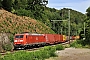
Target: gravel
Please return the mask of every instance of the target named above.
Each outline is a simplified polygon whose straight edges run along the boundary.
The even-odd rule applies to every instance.
[[[58,60],[90,60],[90,49],[78,48],[79,49],[73,48],[66,48],[65,50],[59,51],[56,52],[58,56],[60,59]],[[58,59],[58,58],[57,57],[57,59]]]
[[[57,53],[58,57],[47,59],[48,60],[90,60],[90,49],[80,48],[66,48],[65,50],[57,51],[56,50],[56,55]]]

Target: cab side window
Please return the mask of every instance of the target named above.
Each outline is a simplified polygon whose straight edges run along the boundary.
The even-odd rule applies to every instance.
[[[27,40],[27,36],[26,34],[26,38]]]

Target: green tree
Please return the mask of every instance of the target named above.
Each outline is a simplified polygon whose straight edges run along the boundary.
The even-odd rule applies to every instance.
[[[86,35],[85,33],[86,37],[86,40],[85,40],[87,44],[90,44],[90,7],[85,11],[87,12],[86,16],[87,14],[86,24],[87,22],[86,33]]]
[[[20,8],[24,9],[28,6],[27,1],[28,0],[14,0],[14,2],[13,6],[15,10],[20,9]]]
[[[3,8],[9,11],[12,11],[12,6],[13,0],[3,0],[2,2]]]
[[[2,8],[2,0],[0,0],[0,8]]]
[[[90,19],[90,7],[86,10],[87,14],[86,14],[89,19]]]

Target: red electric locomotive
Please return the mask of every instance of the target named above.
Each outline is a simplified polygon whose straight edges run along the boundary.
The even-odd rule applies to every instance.
[[[24,48],[30,46],[38,45],[42,44],[46,44],[46,42],[44,34],[33,34],[26,33],[22,34],[16,34],[14,38],[14,48]]]

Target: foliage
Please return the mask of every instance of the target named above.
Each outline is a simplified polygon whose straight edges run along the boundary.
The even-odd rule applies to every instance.
[[[4,8],[7,10],[13,12],[15,14],[22,16],[27,16],[40,21],[52,29],[55,33],[60,33],[58,34],[63,33],[64,35],[68,35],[68,30],[67,32],[68,28],[68,21],[58,22],[53,22],[50,20],[68,20],[68,10],[70,10],[70,15],[71,19],[70,17],[71,23],[71,33],[72,31],[71,35],[79,35],[80,31],[83,29],[83,25],[82,24],[84,20],[83,20],[85,17],[85,15],[80,12],[78,12],[74,10],[66,8],[64,8],[60,10],[58,10],[54,8],[50,8],[45,6],[45,3],[44,5],[42,4],[46,1],[44,0],[45,1],[39,0],[11,0],[7,2],[8,1],[4,2],[6,0],[1,1],[5,4],[2,4],[3,8]],[[61,28],[63,31],[64,32],[60,32]],[[6,6],[8,9],[5,8]],[[7,4],[9,5],[4,5]],[[48,3],[47,1],[46,3]]]
[[[79,45],[77,41],[74,42],[69,45],[72,47],[78,48],[82,48],[82,45],[80,43]]]
[[[2,48],[7,51],[11,51],[12,47],[11,44],[4,44]]]
[[[71,45],[67,44],[63,47],[68,48],[70,48],[70,46]]]
[[[87,15],[87,16],[90,20],[90,7],[88,7],[87,11],[86,9]]]
[[[90,43],[89,45],[85,45],[84,48],[89,48],[90,50]]]
[[[0,0],[0,9],[2,6],[2,1]]]
[[[85,40],[77,40],[73,42],[69,45],[72,47],[79,48],[85,48],[86,43]]]
[[[0,53],[0,57],[1,59],[1,55]]]
[[[75,41],[69,45],[72,47],[79,48],[89,48],[90,50],[90,44],[86,44],[88,43],[84,40],[78,40],[76,41]]]
[[[51,46],[50,46],[46,46],[44,49],[44,51],[48,52],[46,53],[50,55],[50,57],[53,57],[57,55],[55,54],[56,48]]]
[[[2,58],[0,60],[45,60],[47,58],[56,56],[55,51],[56,51],[55,47],[52,47],[48,46],[46,47],[45,47],[37,51],[27,52],[29,51],[20,51],[16,52],[13,54],[8,54],[6,55]]]
[[[20,16],[28,16],[29,18],[29,16],[33,18],[33,15],[31,11],[30,10],[26,10],[21,8],[21,9],[15,11],[14,13]]]
[[[12,42],[14,41],[14,35],[12,34],[10,34],[9,38],[11,43]]]
[[[46,46],[43,48],[42,48],[39,50],[29,52],[25,50],[16,52],[14,54],[10,53],[8,53],[3,57],[1,58],[0,56],[0,60],[44,60],[50,57],[56,57],[57,55],[55,53],[56,50],[61,50],[65,48],[61,45],[57,45],[55,46],[51,47],[53,46]]]
[[[14,0],[3,0],[2,2],[3,8],[9,11],[12,11],[12,1]]]
[[[87,46],[89,44],[90,46],[90,7],[88,7],[87,11],[86,9],[87,14],[86,12],[87,18],[85,20],[86,24],[85,35],[85,39],[86,37],[85,42]]]
[[[81,39],[85,38],[84,31],[81,31],[79,35],[80,36],[80,40]]]
[[[56,50],[64,50],[65,48],[63,45],[59,44],[57,45],[56,46]]]

